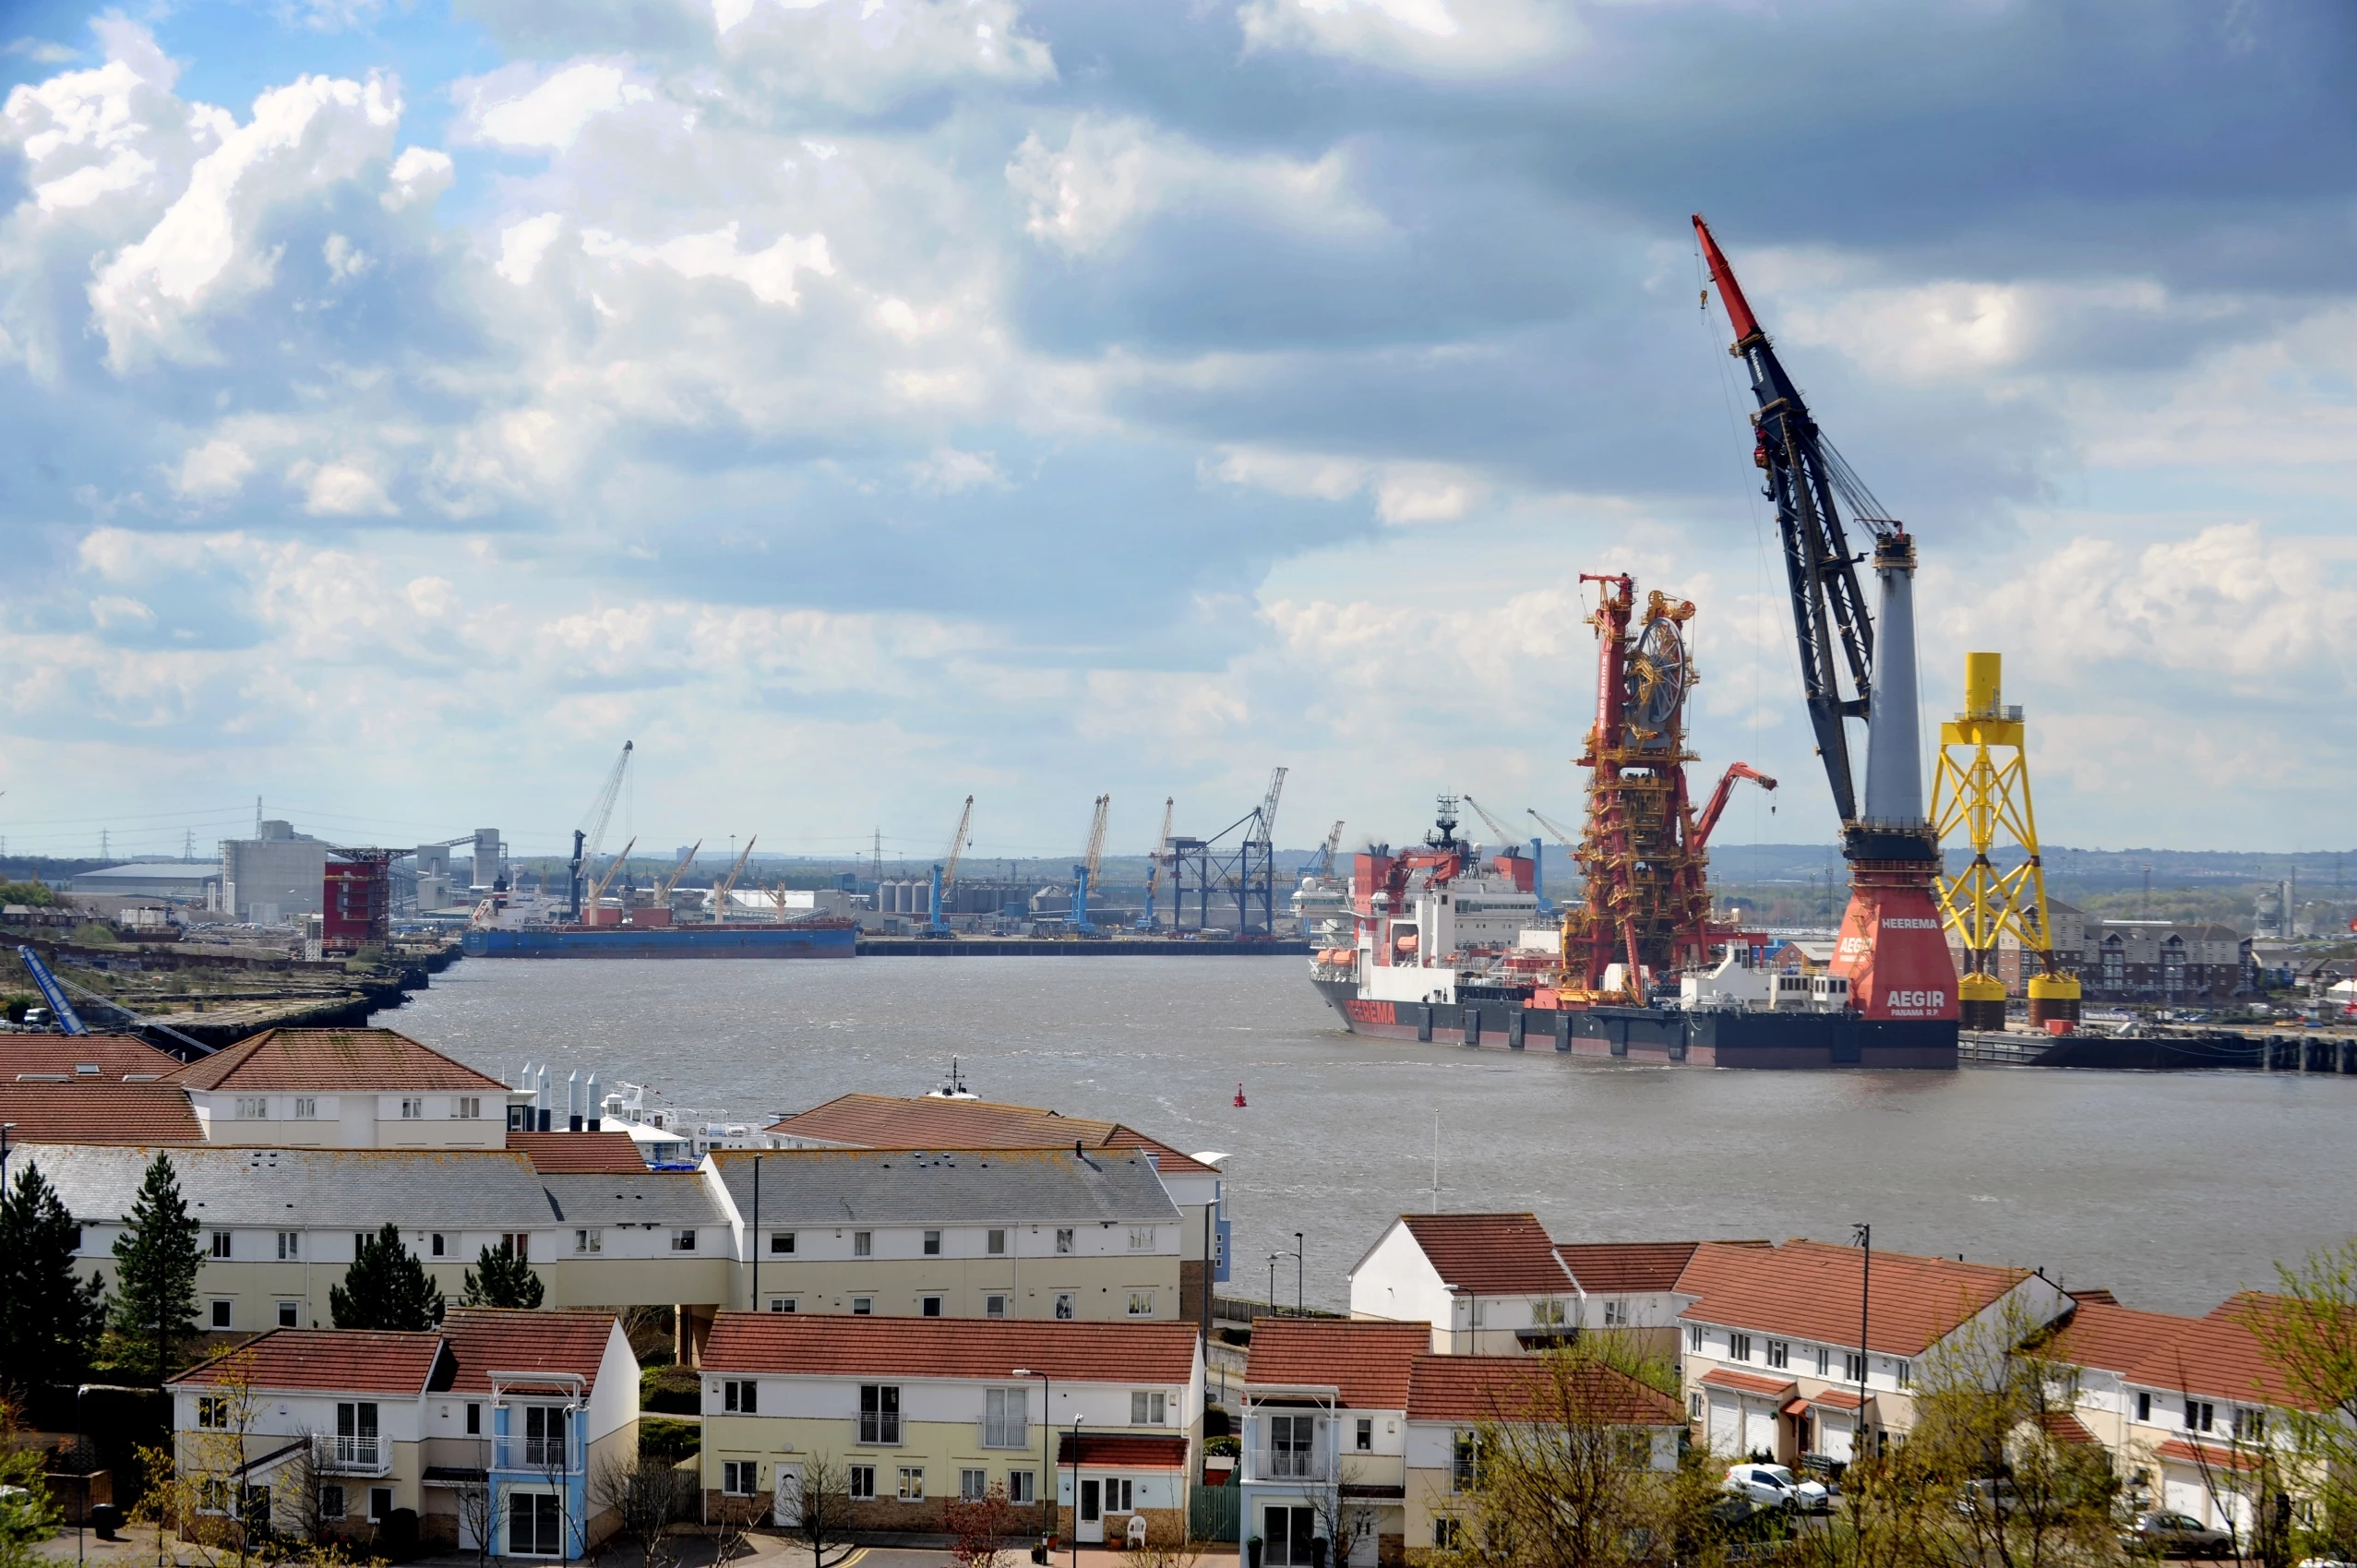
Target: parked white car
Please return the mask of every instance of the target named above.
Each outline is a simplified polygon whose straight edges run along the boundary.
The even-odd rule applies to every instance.
[[[1798,1479],[1789,1466],[1744,1462],[1728,1468],[1724,1490],[1748,1499],[1755,1507],[1806,1513],[1825,1513],[1831,1509],[1831,1492],[1821,1481]]]

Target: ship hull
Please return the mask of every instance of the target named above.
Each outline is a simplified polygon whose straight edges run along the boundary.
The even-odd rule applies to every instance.
[[[1877,1069],[1954,1070],[1957,1064],[1957,1024],[1953,1021],[1872,1021],[1846,1013],[1717,1011],[1690,1013],[1672,1009],[1609,1007],[1573,1010],[1539,1009],[1503,999],[1427,1004],[1364,999],[1349,981],[1317,979],[1312,982],[1350,1033],[1476,1048],[1541,1051],[1637,1063],[1762,1070]]]
[[[856,927],[847,922],[823,925],[609,928],[540,929],[470,928],[462,937],[462,951],[467,957],[566,959],[658,958],[796,959],[850,958],[855,955]]]

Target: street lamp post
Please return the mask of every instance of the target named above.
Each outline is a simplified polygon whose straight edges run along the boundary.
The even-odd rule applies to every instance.
[[[1051,1382],[1049,1373],[1024,1368],[1011,1369],[1011,1375],[1026,1378],[1037,1377],[1043,1383],[1043,1466],[1042,1477],[1045,1482],[1052,1486],[1055,1467],[1050,1448],[1054,1429],[1049,1405]],[[1039,1504],[1046,1527],[1042,1531],[1043,1546],[1054,1536],[1054,1516],[1051,1501],[1044,1495],[1035,1500]],[[1077,1488],[1075,1502],[1077,1518]]]
[[[1304,1233],[1296,1231],[1297,1290],[1297,1316],[1305,1316],[1305,1258]]]
[[[1084,1421],[1084,1414],[1076,1414],[1072,1430],[1072,1458],[1071,1468],[1074,1507],[1074,1531],[1071,1545],[1071,1560],[1073,1568],[1078,1568],[1078,1527],[1080,1521],[1081,1496],[1079,1473],[1080,1464],[1080,1437],[1082,1425]]]
[[[1871,1224],[1858,1224],[1853,1227],[1855,1243],[1862,1250],[1860,1320],[1858,1388],[1860,1400],[1857,1419],[1857,1440],[1854,1445],[1853,1462],[1867,1458],[1867,1406],[1869,1370],[1869,1353],[1868,1347],[1871,1297]]]

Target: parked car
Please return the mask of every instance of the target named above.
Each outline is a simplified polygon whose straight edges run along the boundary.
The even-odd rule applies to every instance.
[[[2018,1492],[2010,1478],[1979,1478],[1967,1483],[1956,1498],[1956,1511],[1968,1517],[1980,1517],[1985,1514],[2002,1518],[2017,1516],[2022,1511],[2022,1502]]]
[[[2215,1559],[2232,1555],[2234,1539],[2229,1531],[2204,1525],[2186,1514],[2163,1512],[2149,1512],[2136,1515],[2129,1529],[2121,1536],[2122,1545],[2132,1551],[2159,1556]]]
[[[1831,1509],[1831,1492],[1821,1481],[1799,1479],[1789,1468],[1781,1465],[1745,1463],[1729,1466],[1724,1490],[1749,1499],[1756,1507],[1780,1509],[1789,1512],[1825,1513]]]

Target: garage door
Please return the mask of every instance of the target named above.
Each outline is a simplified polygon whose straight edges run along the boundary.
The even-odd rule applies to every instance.
[[[1738,1398],[1730,1393],[1713,1391],[1710,1395],[1708,1437],[1710,1449],[1715,1453],[1732,1455],[1741,1452],[1741,1411]]]

